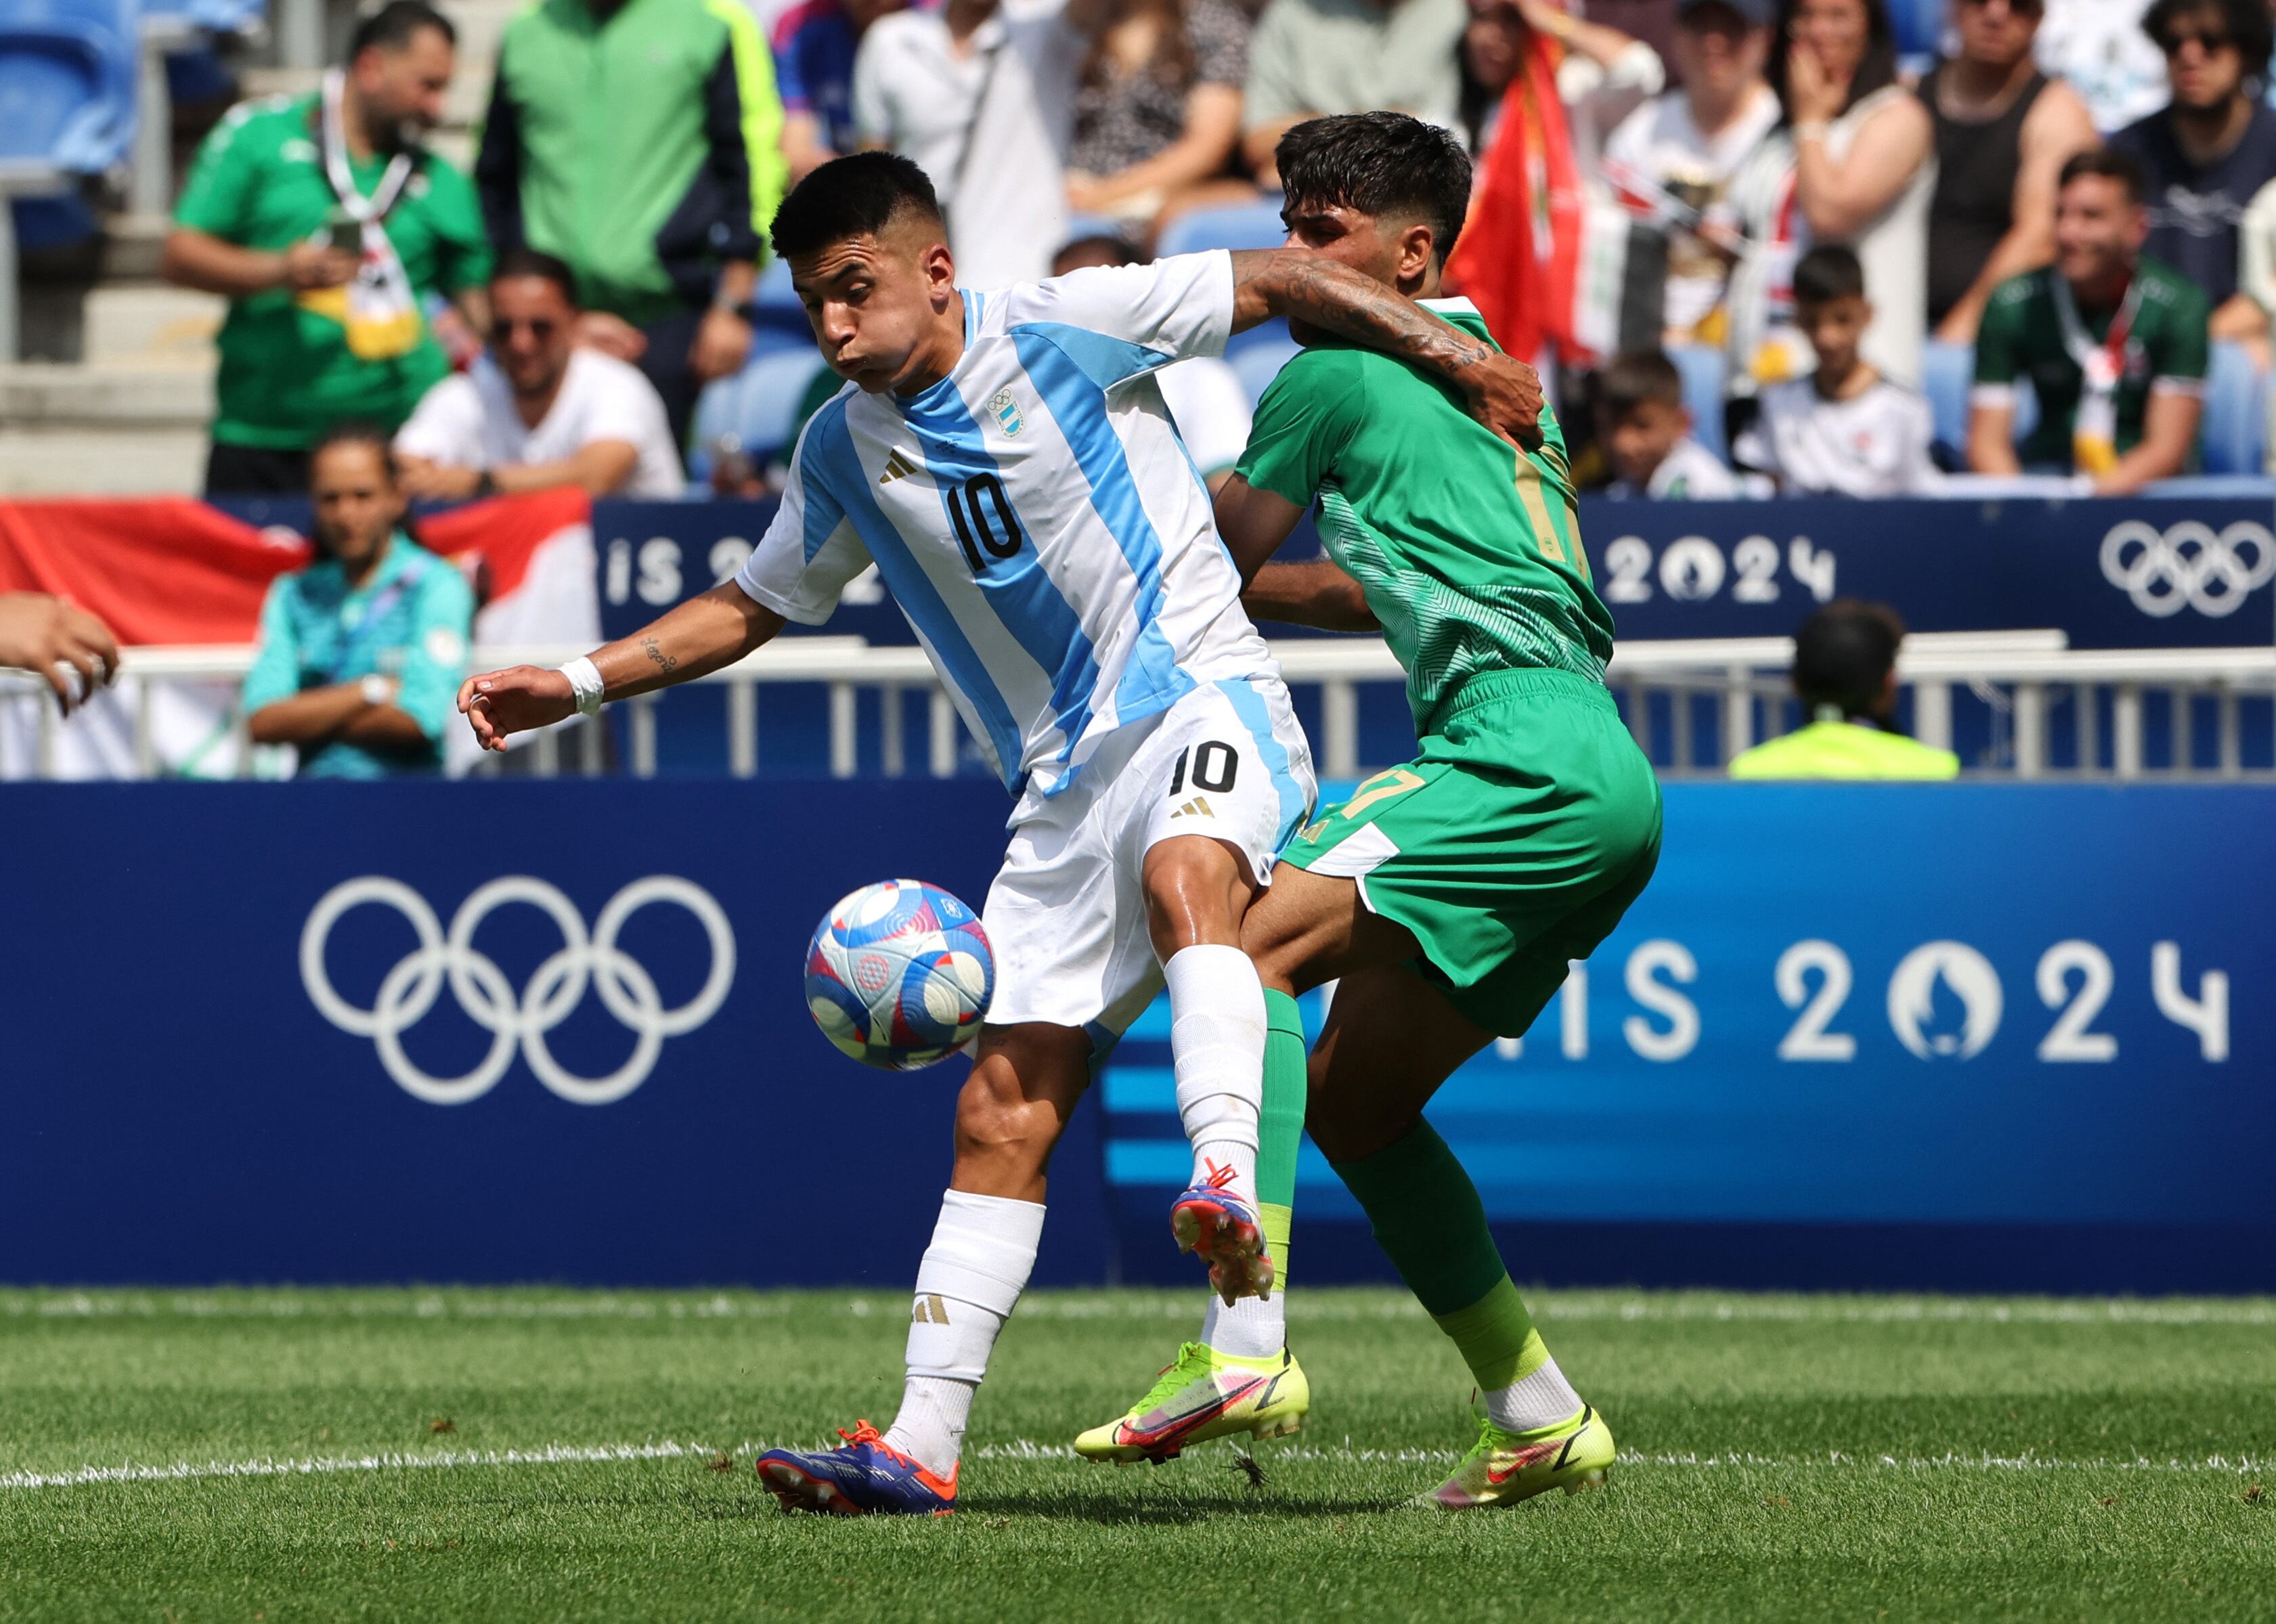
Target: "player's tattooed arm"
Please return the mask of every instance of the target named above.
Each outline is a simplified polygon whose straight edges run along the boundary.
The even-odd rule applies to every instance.
[[[603,679],[604,697],[618,700],[686,681],[732,664],[775,636],[785,623],[780,615],[751,599],[731,580],[678,606],[632,637],[609,643],[588,656]],[[459,691],[458,704],[484,748],[503,750],[508,735],[562,721],[575,712],[575,696],[568,678],[560,671],[525,665],[470,677]]]
[[[1233,252],[1234,331],[1280,315],[1426,367],[1463,391],[1474,415],[1497,434],[1525,450],[1542,444],[1539,421],[1544,400],[1534,369],[1428,312],[1394,290],[1319,254],[1286,248]]]

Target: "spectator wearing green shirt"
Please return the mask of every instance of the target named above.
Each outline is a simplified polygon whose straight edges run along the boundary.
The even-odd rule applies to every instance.
[[[2188,471],[2201,420],[2209,353],[2209,304],[2204,291],[2141,252],[2150,230],[2142,171],[2130,156],[2109,147],[2074,156],[2060,171],[2054,265],[2010,279],[1993,291],[1978,333],[1969,437],[1969,464],[1976,474],[2013,475],[2026,469],[2074,472],[2100,495],[2126,495]],[[2014,436],[2016,384],[2029,380],[2041,410],[2037,425],[2018,448]]]
[[[1793,684],[1812,719],[1801,729],[1741,753],[1729,765],[1730,777],[1740,779],[1946,780],[1958,777],[1959,759],[1950,752],[1922,744],[1904,735],[1896,725],[1898,689],[1896,662],[1905,629],[1895,611],[1879,604],[1842,598],[1815,612],[1796,634]]]
[[[465,673],[474,609],[472,591],[457,568],[416,544],[403,526],[407,500],[392,467],[388,434],[375,424],[345,424],[332,430],[309,454],[317,561],[274,582],[262,610],[259,652],[240,695],[254,742],[297,746],[300,777],[366,778],[436,772],[443,766],[443,735]]]
[[[474,174],[495,246],[527,247],[565,261],[576,275],[580,342],[640,367],[664,400],[676,442],[684,447],[696,396],[703,383],[740,370],[748,353],[762,239],[784,190],[783,115],[767,42],[743,0],[538,0],[517,13],[504,34]]]
[[[307,487],[308,451],[330,426],[353,417],[392,428],[406,419],[422,394],[451,369],[425,314],[435,295],[454,298],[477,329],[486,323],[482,292],[491,265],[478,203],[467,178],[419,143],[439,119],[454,60],[452,25],[421,0],[393,0],[357,27],[345,70],[331,71],[319,93],[250,102],[234,108],[201,146],[178,204],[162,262],[167,278],[232,300],[220,336],[216,413],[206,480],[208,494],[300,491]]]

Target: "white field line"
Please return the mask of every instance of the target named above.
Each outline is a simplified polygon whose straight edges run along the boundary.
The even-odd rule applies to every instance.
[[[636,1445],[551,1445],[535,1449],[353,1455],[80,1467],[61,1471],[0,1473],[0,1490],[62,1489],[99,1484],[305,1476],[416,1469],[603,1463],[697,1459],[709,1462],[725,1452],[740,1466],[759,1453],[755,1444],[725,1452],[709,1446],[670,1441]],[[1718,1454],[1622,1452],[1617,1459],[1623,1467],[1645,1468],[1938,1472],[2139,1472],[2256,1476],[2276,1468],[2276,1461],[2251,1455],[2214,1455],[2195,1460],[2137,1458],[2077,1461],[2028,1456],[1948,1453],[1933,1457],[1830,1452],[1819,1456],[1771,1456],[1739,1452]],[[1354,1448],[1347,1443],[1340,1446],[1294,1446],[1266,1450],[1264,1461],[1444,1466],[1459,1458],[1452,1450]],[[979,1446],[972,1453],[982,1461],[1058,1461],[1075,1459],[1071,1446],[1022,1439]]]
[[[486,1293],[410,1293],[377,1296],[285,1292],[274,1294],[0,1292],[0,1319],[161,1318],[338,1321],[460,1320],[470,1321],[777,1319],[816,1310],[899,1318],[907,1300],[899,1294],[823,1298],[716,1294],[650,1296],[527,1297]],[[1537,1318],[1550,1322],[1638,1322],[2220,1325],[2276,1326],[2276,1301],[2266,1299],[2081,1299],[1729,1295],[1697,1293],[1534,1292],[1526,1294]],[[1197,1317],[1202,1294],[1149,1290],[1105,1293],[1038,1293],[1020,1305],[1024,1318],[1062,1320],[1180,1320]],[[1418,1303],[1383,1294],[1299,1290],[1288,1301],[1289,1317],[1301,1323],[1345,1323],[1422,1319]]]

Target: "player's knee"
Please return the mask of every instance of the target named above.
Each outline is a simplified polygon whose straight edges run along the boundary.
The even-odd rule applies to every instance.
[[[1206,838],[1182,838],[1158,844],[1147,854],[1142,877],[1151,936],[1165,956],[1180,947],[1205,941],[1234,945],[1250,889],[1243,861],[1225,843]]]

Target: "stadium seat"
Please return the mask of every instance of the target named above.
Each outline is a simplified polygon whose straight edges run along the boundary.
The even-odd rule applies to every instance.
[[[2222,340],[2212,345],[2200,437],[2202,471],[2207,475],[2256,474],[2262,471],[2266,439],[2268,379],[2257,373],[2242,346]]]
[[[801,349],[759,353],[735,376],[720,380],[706,389],[697,405],[693,429],[700,471],[708,477],[713,449],[729,441],[762,463],[788,448],[793,439],[795,413],[816,374],[824,367],[820,352],[809,342]]]
[[[1703,345],[1680,345],[1667,352],[1682,376],[1685,403],[1694,420],[1693,436],[1701,444],[1727,463],[1729,457],[1724,418],[1728,359],[1720,348]]]
[[[1900,57],[1935,57],[1946,19],[1946,0],[1889,0],[1889,11]]]
[[[1923,391],[1931,410],[1935,442],[1964,454],[1967,443],[1969,389],[1973,380],[1973,347],[1930,338],[1924,345],[1923,359]]]
[[[95,221],[74,196],[76,178],[103,174],[127,158],[134,139],[136,61],[125,10],[116,2],[74,10],[34,0],[13,0],[0,27],[0,363],[17,358],[19,297],[15,271],[18,235],[36,245],[68,240],[92,231]]]
[[[1301,346],[1290,336],[1285,321],[1276,320],[1234,336],[1228,345],[1225,358],[1238,377],[1253,407],[1286,361],[1297,353]]]
[[[1280,218],[1281,201],[1274,196],[1259,198],[1256,201],[1201,209],[1180,216],[1163,232],[1157,247],[1163,256],[1218,249],[1249,249],[1278,247],[1286,239],[1286,231]]]

